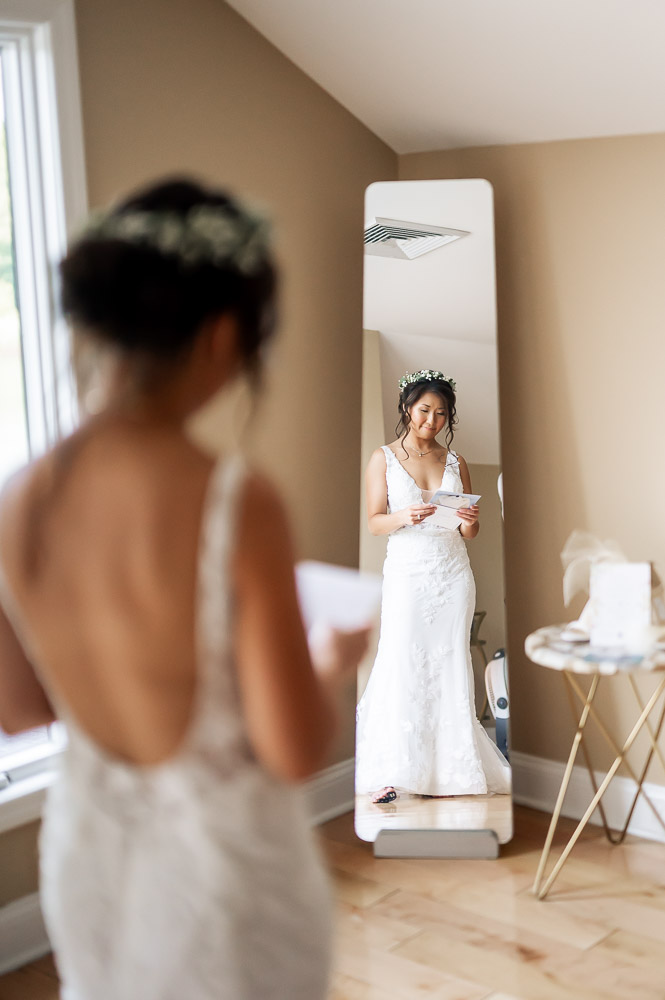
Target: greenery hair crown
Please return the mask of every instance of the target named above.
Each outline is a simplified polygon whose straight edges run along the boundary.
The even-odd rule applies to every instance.
[[[453,378],[445,376],[441,371],[427,370],[422,370],[412,373],[407,373],[399,379],[398,383],[401,393],[409,385],[417,382],[424,381],[441,380],[447,382],[451,387],[454,393],[456,389],[456,384]]]
[[[255,275],[264,264],[269,251],[270,227],[266,219],[256,212],[237,205],[234,209],[226,205],[194,205],[184,215],[172,210],[133,209],[92,213],[81,235],[84,239],[107,239],[149,247],[161,253],[176,256],[185,267],[208,263],[219,266],[228,266],[247,276]]]

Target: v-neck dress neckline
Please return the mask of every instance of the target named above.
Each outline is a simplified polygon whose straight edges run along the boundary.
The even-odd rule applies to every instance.
[[[440,485],[433,490],[429,490],[426,486],[425,488],[419,486],[414,477],[404,468],[404,466],[397,457],[390,446],[387,445],[383,447],[388,451],[395,461],[405,474],[422,494],[424,492],[436,492],[437,489],[441,489],[445,475],[447,470],[450,457],[453,452],[449,449],[447,449],[446,460],[443,470]]]

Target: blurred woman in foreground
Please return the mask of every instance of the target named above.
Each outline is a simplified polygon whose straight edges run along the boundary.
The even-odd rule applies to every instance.
[[[185,420],[238,373],[258,374],[262,349],[273,334],[275,276],[264,224],[229,196],[177,180],[149,188],[89,224],[62,263],[63,302],[80,354],[110,363],[104,406],[63,443],[13,478],[0,500],[0,725],[10,733],[64,719],[69,746],[47,805],[42,836],[42,895],[66,1000],[202,1000],[206,998],[315,1000],[325,997],[329,948],[328,891],[295,783],[320,767],[334,727],[328,688],[342,672],[354,669],[364,649],[365,633],[330,636],[312,666],[295,596],[292,549],[284,509],[272,486],[236,457],[210,458],[186,437]]]

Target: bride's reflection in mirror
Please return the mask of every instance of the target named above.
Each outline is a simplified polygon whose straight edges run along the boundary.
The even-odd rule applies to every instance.
[[[373,804],[394,801],[400,792],[437,797],[510,792],[510,768],[476,717],[470,637],[475,604],[475,584],[465,544],[479,533],[479,507],[475,504],[455,510],[456,528],[432,524],[438,506],[424,502],[424,493],[473,494],[467,461],[452,449],[456,411],[455,382],[438,371],[424,370],[406,375],[400,388],[398,438],[373,453],[366,474],[368,528],[373,535],[389,535],[384,574],[380,639],[376,660],[357,713],[356,793],[371,793]],[[446,446],[439,444],[436,436],[445,430]]]
[[[445,333],[439,342],[418,335],[418,310],[413,307],[410,343],[383,342],[383,357],[377,330],[373,363],[379,367],[386,427],[391,409],[398,419],[393,439],[378,447],[367,448],[369,437],[376,445],[377,427],[371,435],[363,428],[365,462],[365,531],[386,543],[380,632],[375,658],[357,709],[356,770],[356,831],[364,839],[373,840],[382,828],[495,829],[501,842],[509,839],[511,823],[511,773],[509,763],[478,718],[485,713],[484,672],[476,682],[471,652],[472,636],[478,644],[476,586],[467,548],[483,545],[483,504],[490,511],[488,547],[500,545],[501,527],[497,489],[498,461],[490,462],[474,448],[468,463],[457,448],[458,408],[467,413],[475,409],[480,385],[487,376],[488,364],[472,365],[473,348],[455,341],[446,352]],[[462,373],[424,366],[448,353],[460,363]],[[394,374],[395,360],[407,357],[417,365],[387,387],[387,375]],[[389,195],[404,185],[374,185],[388,190],[383,215],[398,215]],[[377,266],[390,269],[390,295],[398,285],[394,261],[380,261]],[[476,501],[471,478],[477,470],[482,483],[476,494],[494,492]],[[495,373],[494,312],[488,320]],[[368,279],[379,272],[366,270],[366,304]],[[404,295],[409,295],[409,281],[404,281]],[[494,604],[502,609],[502,592]],[[493,433],[498,444],[495,411]],[[402,218],[418,217],[403,210]],[[474,441],[468,430],[463,442]],[[465,391],[471,399],[464,409]],[[423,182],[450,185],[461,182]],[[367,199],[377,196],[370,187]]]

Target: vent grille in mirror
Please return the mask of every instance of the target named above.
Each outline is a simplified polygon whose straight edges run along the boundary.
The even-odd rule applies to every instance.
[[[365,253],[374,255],[393,257],[404,259],[413,259],[470,234],[468,232],[426,224],[406,222],[399,220],[378,217],[369,223],[364,232]]]

